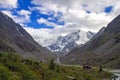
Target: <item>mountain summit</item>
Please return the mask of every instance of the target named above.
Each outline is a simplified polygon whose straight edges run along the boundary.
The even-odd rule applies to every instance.
[[[78,46],[80,46],[86,42],[90,39],[96,34],[89,31],[87,32],[80,30],[77,31],[69,34],[68,34],[65,36],[59,36],[55,42],[55,43],[52,44],[47,47],[47,48],[53,52],[62,52],[66,53],[70,51],[74,48]]]

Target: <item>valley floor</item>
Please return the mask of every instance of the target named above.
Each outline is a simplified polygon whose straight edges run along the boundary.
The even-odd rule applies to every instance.
[[[39,62],[41,63],[28,59],[23,59],[20,57],[12,53],[0,52],[0,80],[109,80],[109,79],[112,75],[111,73],[103,71],[99,71],[99,68],[85,69],[81,68],[83,67],[77,66],[70,66],[58,65],[54,63],[53,63],[52,59],[49,63],[46,64],[46,63]]]

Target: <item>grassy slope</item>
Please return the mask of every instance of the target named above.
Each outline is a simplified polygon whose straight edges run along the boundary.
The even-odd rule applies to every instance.
[[[70,79],[74,77],[78,80],[103,80],[104,78],[106,79],[110,77],[111,75],[110,73],[104,72],[98,72],[98,69],[97,68],[93,68],[92,70],[85,71],[87,70],[82,70],[82,68],[81,67],[69,66],[64,66],[56,65],[54,70],[50,70],[49,67],[49,65],[47,64],[35,62],[31,60],[26,59],[22,59],[22,58],[12,53],[10,53],[0,52],[0,80],[72,80]]]

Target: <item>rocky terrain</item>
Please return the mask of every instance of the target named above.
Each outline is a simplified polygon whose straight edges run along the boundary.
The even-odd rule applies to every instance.
[[[69,34],[68,34],[65,36],[59,36],[55,42],[50,45],[45,48],[47,48],[53,52],[58,53],[62,53],[60,54],[64,53],[67,53],[73,49],[74,48],[82,45],[92,38],[95,34],[95,33],[89,31],[87,32],[80,30],[77,31]]]

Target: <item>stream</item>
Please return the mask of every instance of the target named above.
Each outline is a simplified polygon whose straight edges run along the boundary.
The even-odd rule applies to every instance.
[[[109,80],[120,80],[120,70],[109,70],[109,72],[113,73],[113,75],[111,79]]]

